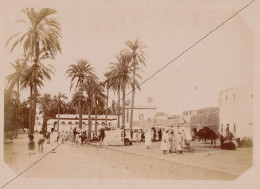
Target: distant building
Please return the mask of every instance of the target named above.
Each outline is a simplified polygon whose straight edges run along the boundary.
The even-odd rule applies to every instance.
[[[133,116],[133,121],[144,120],[149,120],[153,118],[154,118],[154,117],[156,113],[156,109],[158,109],[154,106],[136,106],[134,107]],[[125,108],[126,112],[126,123],[128,123],[129,125],[130,119],[131,108],[130,106],[126,106]]]
[[[164,112],[156,112],[155,117],[155,119],[159,120],[162,119],[168,119],[168,115]]]
[[[79,129],[79,115],[77,114],[60,114],[59,125],[59,130],[68,131],[72,128],[72,129],[77,128]],[[53,129],[58,130],[58,115],[55,116],[57,117],[53,119],[49,119],[47,122],[47,131],[51,131],[51,128],[55,128]],[[108,115],[108,120],[107,118],[108,125],[110,125],[112,127],[117,127],[117,116],[112,115]],[[106,122],[105,115],[98,115],[97,121],[98,125],[98,129],[105,126],[105,120]],[[83,115],[82,118],[82,131],[87,129],[88,121],[88,115]],[[92,131],[94,131],[95,125],[95,115],[91,115],[92,127]]]
[[[186,110],[188,111],[183,111],[182,114],[180,124],[191,124],[192,118],[192,116],[197,115],[197,110]]]
[[[219,130],[219,108],[217,107],[208,107],[206,108],[200,108],[197,112],[197,114],[192,116],[191,125],[192,128],[196,128],[197,130],[201,129],[206,126],[207,127],[208,127],[217,133]]]
[[[248,137],[252,138],[253,134],[253,97],[252,88],[251,84],[246,86],[240,86],[220,91],[219,96],[219,106],[220,124],[219,131],[222,135],[226,136],[227,132],[232,132],[235,137],[238,138]]]

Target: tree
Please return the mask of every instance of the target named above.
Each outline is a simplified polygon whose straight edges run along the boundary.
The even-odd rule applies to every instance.
[[[40,9],[39,11],[35,11],[34,8],[26,9],[21,10],[26,14],[28,20],[22,19],[16,21],[22,23],[26,26],[26,33],[21,32],[14,35],[9,38],[6,45],[9,45],[10,41],[14,40],[13,44],[11,48],[11,52],[19,44],[23,44],[24,57],[25,57],[21,64],[21,67],[17,71],[17,73],[13,79],[10,84],[7,93],[7,97],[10,94],[23,72],[23,68],[27,65],[28,61],[35,63],[33,64],[38,64],[42,60],[50,58],[54,59],[57,53],[61,51],[60,41],[59,40],[61,36],[61,29],[59,23],[54,18],[50,18],[50,16],[56,13],[56,10],[47,8]],[[33,133],[32,118],[32,109],[36,111],[36,105],[32,108],[30,102],[30,116],[29,125],[30,133]],[[33,92],[37,94],[37,88],[32,84],[28,87],[30,87],[30,94],[32,98]],[[35,77],[38,77],[37,70],[35,70]]]
[[[75,91],[79,89],[79,88],[83,83],[86,78],[91,77],[96,78],[95,74],[94,73],[94,69],[87,60],[83,59],[79,59],[77,62],[77,64],[71,64],[66,72],[67,76],[71,78],[71,83],[70,90],[75,86]],[[82,110],[81,103],[79,103],[79,127],[82,128]]]
[[[35,116],[37,100],[38,91],[38,87],[40,87],[40,89],[43,85],[43,80],[47,78],[48,79],[50,79],[50,73],[53,73],[51,69],[52,68],[50,65],[46,66],[41,63],[35,63],[30,66],[26,65],[24,70],[21,76],[21,90],[22,90],[29,87],[30,91],[30,95],[29,100],[30,104],[29,123],[29,128],[30,134],[32,134],[34,130],[33,126],[34,124],[34,119],[31,117]],[[34,92],[34,97],[33,94],[33,90]]]
[[[109,108],[108,109],[109,94],[109,90],[111,86],[112,77],[112,73],[110,72],[106,72],[104,75],[106,78],[105,82],[107,95],[106,96],[106,108],[105,112],[106,112],[105,124],[107,127],[107,120]]]
[[[98,106],[102,106],[105,102],[106,96],[104,93],[104,83],[99,83],[97,82],[94,88],[94,92],[93,90],[94,96],[94,100],[95,116],[95,133],[97,137],[97,116]],[[107,110],[106,111],[107,113]]]
[[[139,85],[136,79],[133,80],[132,76],[133,74],[133,70],[131,64],[131,58],[132,60],[131,54],[130,54],[127,52],[121,51],[119,55],[120,56],[115,57],[117,58],[117,62],[115,63],[110,63],[110,68],[109,66],[110,71],[112,74],[111,80],[113,84],[112,85],[115,91],[117,87],[118,89],[118,93],[119,95],[122,90],[122,122],[124,128],[125,126],[125,110],[126,102],[125,98],[126,88],[129,86],[133,85],[132,82],[134,82],[137,86]],[[119,98],[119,102],[117,103],[120,103],[120,95]],[[136,76],[140,77],[139,75]]]
[[[68,99],[66,95],[61,93],[60,91],[58,94],[54,96],[54,101],[58,111],[58,132],[59,130],[59,126],[60,114],[60,110],[62,109],[62,105],[63,107],[66,106],[66,102],[63,100],[67,100]]]
[[[39,107],[40,111],[39,113],[43,115],[43,122],[42,131],[47,131],[47,118],[49,115],[50,110],[52,105],[52,101],[51,96],[50,94],[45,94],[39,98]]]
[[[111,78],[110,83],[111,81],[111,86],[112,90],[116,93],[117,91],[118,97],[117,106],[117,110],[118,120],[117,127],[120,128],[120,117],[121,113],[120,100],[121,100],[120,95],[121,87],[120,76],[118,72],[119,70],[117,68],[117,64],[115,63],[110,63],[110,67],[109,67],[111,75]]]
[[[142,43],[139,39],[138,37],[134,42],[130,41],[129,40],[124,43],[129,47],[130,50],[129,51],[131,54],[132,58],[133,76],[133,80],[137,79],[136,78],[136,71],[140,63],[141,64],[145,66],[145,54],[143,50],[145,48],[147,48],[147,46]],[[135,90],[136,86],[134,83],[136,82],[133,82],[132,85],[132,95],[131,106],[130,123],[130,133],[132,133],[133,119],[134,104]]]
[[[17,95],[16,100],[19,101],[20,101],[19,96],[20,98],[20,86],[21,74],[18,74],[18,70],[24,70],[24,68],[23,64],[21,64],[22,59],[21,61],[21,59],[17,59],[15,62],[15,64],[12,64],[12,66],[15,70],[15,72],[9,75],[5,78],[8,82],[8,84],[9,86],[12,81],[15,83],[16,81],[17,89]]]
[[[15,99],[17,95],[14,91],[11,96],[9,98],[5,98],[4,101],[4,127],[5,135],[7,132],[10,136],[10,133],[16,130],[17,128],[18,123],[17,116],[16,112],[18,107],[17,105],[17,101]]]
[[[81,124],[82,120],[82,110],[86,102],[87,97],[84,95],[83,90],[79,90],[73,95],[71,105],[74,106],[80,107],[80,117],[79,115],[80,122]],[[80,124],[79,125],[80,130],[82,127],[82,125]]]
[[[80,86],[80,87],[77,93],[76,93],[78,97],[77,96],[78,100],[79,101],[84,103],[82,104],[86,104],[88,113],[88,137],[90,141],[91,139],[91,125],[92,127],[91,114],[93,105],[95,102],[94,94],[97,87],[97,77],[95,76],[90,77],[90,76],[86,78]],[[85,95],[84,96],[84,91],[87,94]]]
[[[147,101],[150,107],[150,103],[153,102],[153,98],[151,97],[147,97]]]

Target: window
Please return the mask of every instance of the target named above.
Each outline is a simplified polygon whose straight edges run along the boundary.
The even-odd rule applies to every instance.
[[[236,95],[237,94],[233,94],[233,101],[235,104]]]

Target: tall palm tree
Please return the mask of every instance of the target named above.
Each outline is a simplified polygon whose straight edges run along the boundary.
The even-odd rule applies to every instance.
[[[121,126],[120,122],[121,108],[120,104],[121,96],[120,98],[121,84],[120,77],[119,73],[120,74],[118,69],[117,68],[117,63],[111,62],[110,65],[109,69],[110,71],[111,76],[110,81],[111,86],[112,90],[116,93],[116,91],[118,96],[117,107],[117,117],[118,115],[117,123],[118,121],[117,126],[119,129]]]
[[[108,109],[109,94],[109,90],[111,86],[112,74],[111,72],[107,72],[103,75],[106,77],[105,83],[106,87],[106,94],[107,92],[106,99],[106,111],[105,109],[106,114],[105,121],[105,125],[107,126]]]
[[[58,115],[58,130],[59,132],[59,127],[60,115],[60,111],[62,107],[62,106],[66,106],[66,102],[63,100],[67,100],[68,99],[66,95],[60,92],[59,91],[57,95],[54,95],[54,100],[56,107],[57,105]]]
[[[133,76],[133,80],[135,80],[136,76],[136,71],[139,65],[141,64],[145,66],[145,54],[143,50],[145,48],[147,48],[147,46],[142,43],[139,39],[138,37],[134,42],[130,41],[129,40],[124,43],[129,47],[130,50],[129,51],[131,54],[132,58]],[[130,123],[130,133],[132,133],[133,119],[134,104],[135,90],[136,86],[133,81],[132,86],[132,95],[131,106]]]
[[[80,107],[81,111],[82,110],[86,102],[87,97],[84,94],[82,90],[79,90],[75,93],[74,94],[72,98],[71,105],[74,106]],[[80,117],[80,122],[82,122],[82,115],[78,116]],[[82,128],[82,124],[79,124],[79,128],[81,129]]]
[[[97,82],[95,87],[94,90],[94,100],[95,116],[95,133],[97,137],[97,112],[98,106],[102,106],[100,105],[104,104],[106,97],[106,95],[104,93],[104,83],[99,83]]]
[[[85,79],[89,77],[96,77],[94,73],[94,69],[88,61],[84,59],[79,59],[77,62],[77,64],[71,64],[66,72],[67,76],[67,78],[70,77],[71,79],[71,83],[70,90],[75,86],[75,91],[79,89],[80,85],[82,85]],[[79,127],[82,128],[82,107],[80,103],[79,106]]]
[[[52,105],[52,101],[51,96],[50,94],[45,94],[39,98],[39,107],[40,111],[39,113],[43,115],[43,124],[42,129],[43,131],[47,131],[47,118]]]
[[[54,59],[58,52],[62,53],[61,52],[61,48],[59,39],[61,38],[61,29],[59,24],[56,19],[49,17],[57,12],[56,10],[47,8],[43,8],[36,12],[34,8],[26,9],[21,10],[26,14],[28,20],[22,19],[16,21],[22,23],[26,25],[26,33],[21,32],[16,34],[9,38],[6,45],[10,44],[10,41],[14,40],[11,50],[12,51],[18,44],[22,44],[23,49],[24,53],[24,59],[21,66],[17,71],[17,73],[14,78],[10,84],[8,89],[7,94],[10,94],[18,80],[23,71],[23,69],[29,61],[33,62],[34,64],[38,64],[42,60],[50,58]],[[38,92],[35,86],[34,88],[30,89],[30,93],[31,97]],[[29,121],[29,128],[32,129],[32,114]],[[36,111],[36,103],[31,110]],[[35,70],[34,74],[37,78],[37,70]],[[34,86],[33,84],[28,85],[30,88]],[[30,110],[30,115],[32,112]],[[32,104],[29,105],[32,106]]]
[[[22,90],[29,87],[30,91],[30,99],[29,97],[30,105],[29,124],[29,128],[30,134],[32,134],[34,130],[33,128],[34,124],[33,124],[35,119],[31,118],[36,115],[35,114],[37,101],[38,90],[38,86],[40,88],[44,85],[43,82],[46,79],[51,79],[51,78],[50,74],[53,73],[52,69],[53,68],[49,65],[46,66],[41,63],[35,63],[37,64],[33,64],[30,66],[26,65],[21,77],[21,90]],[[34,94],[33,96],[33,92],[34,90]]]
[[[91,117],[92,108],[95,100],[94,96],[95,90],[97,86],[97,77],[95,76],[96,77],[92,76],[94,77],[87,77],[80,86],[80,87],[77,93],[79,94],[79,99],[82,99],[83,103],[86,104],[88,113],[88,139],[91,140],[91,128],[92,124]],[[84,95],[84,93],[85,91],[86,95]]]
[[[131,54],[130,54],[127,52],[121,51],[123,52],[120,52],[119,56],[116,56],[117,62],[115,63],[110,63],[110,70],[113,75],[111,78],[113,84],[114,84],[113,88],[116,89],[118,86],[118,93],[119,95],[122,90],[122,123],[123,129],[125,126],[125,109],[126,103],[125,98],[126,88],[133,85],[132,82],[134,82],[134,84],[138,86],[138,83],[136,79],[133,80],[132,76],[133,74],[133,70],[131,64],[131,58],[132,60]],[[120,103],[120,95],[119,98],[119,102],[117,103]],[[139,77],[140,77],[138,74],[136,75]]]

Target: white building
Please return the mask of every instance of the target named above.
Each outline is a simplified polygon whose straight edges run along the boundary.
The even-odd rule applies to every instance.
[[[134,108],[133,117],[133,121],[146,120],[148,120],[154,118],[155,114],[156,114],[156,110],[157,108],[153,106],[135,106]],[[126,123],[129,123],[130,121],[131,108],[130,106],[126,106],[125,108],[126,112]]]
[[[225,90],[220,91],[219,96],[219,112],[220,120],[219,131],[224,137],[229,131],[237,138],[249,137],[252,138],[253,134],[253,93],[252,86],[248,85],[246,86],[239,86]]]
[[[72,129],[77,128],[79,128],[79,115],[77,114],[60,114],[59,125],[59,130],[68,131],[72,128]],[[58,116],[57,114],[55,119],[49,119],[47,122],[47,131],[51,131],[51,128],[55,128],[53,129],[58,130]],[[112,115],[108,115],[107,123],[112,127],[116,128],[117,126],[117,116]],[[105,126],[105,124],[106,120],[105,115],[98,115],[97,120],[98,129]],[[82,131],[87,130],[88,120],[88,115],[82,115]],[[91,115],[92,127],[93,132],[95,128],[95,115]]]

